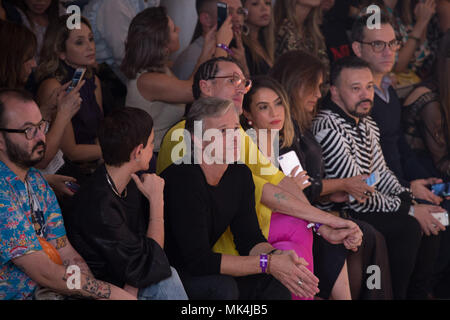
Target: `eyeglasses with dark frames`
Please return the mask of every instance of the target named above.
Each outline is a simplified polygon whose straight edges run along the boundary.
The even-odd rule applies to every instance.
[[[243,84],[246,91],[247,92],[251,89],[252,83],[253,82],[249,79],[245,78],[241,78],[239,74],[237,73],[233,73],[233,75],[227,76],[217,76],[209,78],[208,80],[211,79],[223,78],[224,79],[230,79],[230,82],[235,86],[233,87],[238,88]]]
[[[50,122],[46,120],[42,120],[36,125],[31,125],[24,129],[14,129],[0,128],[0,132],[17,133],[25,134],[26,139],[28,140],[32,140],[36,135],[39,129],[43,134],[47,134],[49,128]]]
[[[401,46],[401,41],[395,39],[388,42],[386,42],[379,40],[378,40],[370,42],[357,41],[363,44],[371,45],[373,51],[377,53],[384,51],[387,45],[388,46],[390,50],[394,52],[399,50]]]

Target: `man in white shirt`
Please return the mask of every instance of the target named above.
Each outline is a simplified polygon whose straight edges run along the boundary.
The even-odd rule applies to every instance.
[[[96,47],[97,60],[99,64],[106,62],[113,70],[117,76],[121,79],[123,83],[126,83],[126,77],[120,72],[120,65],[124,56],[124,45],[127,37],[129,25],[134,17],[143,10],[150,7],[155,7],[160,5],[160,0],[91,0],[86,6],[83,11],[83,15],[90,21],[93,30]]]

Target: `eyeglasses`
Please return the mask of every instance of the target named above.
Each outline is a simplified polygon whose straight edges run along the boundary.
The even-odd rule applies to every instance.
[[[0,128],[0,131],[11,133],[20,133],[25,134],[26,139],[28,140],[32,140],[36,135],[39,129],[45,135],[48,131],[50,122],[46,120],[42,120],[36,125],[31,125],[28,127],[24,129],[12,129]]]
[[[386,42],[378,40],[377,41],[369,42],[357,41],[363,44],[366,44],[371,45],[373,51],[377,53],[381,52],[388,46],[390,50],[394,52],[400,49],[401,43],[399,40],[395,39],[388,42]]]
[[[233,73],[233,75],[227,76],[217,76],[209,78],[210,79],[215,79],[220,78],[229,79],[230,83],[233,84],[236,89],[238,89],[243,83],[246,93],[250,90],[252,85],[252,81],[249,79],[239,77],[241,76],[237,73]]]

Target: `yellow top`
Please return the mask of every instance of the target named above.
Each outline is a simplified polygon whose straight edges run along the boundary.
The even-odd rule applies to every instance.
[[[258,221],[263,235],[268,238],[272,210],[260,203],[264,184],[268,182],[277,185],[285,176],[282,172],[275,167],[259,150],[257,146],[241,127],[240,132],[241,149],[240,161],[246,164],[252,172],[255,186],[255,202]],[[159,174],[173,163],[179,161],[183,158],[188,147],[184,141],[184,135],[185,121],[183,120],[174,125],[166,134],[163,139],[158,156],[156,173]],[[227,230],[216,243],[213,248],[213,251],[224,254],[238,255],[234,243],[232,234],[229,227]]]

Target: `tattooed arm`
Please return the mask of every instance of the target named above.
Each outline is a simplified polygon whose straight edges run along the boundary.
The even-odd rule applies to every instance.
[[[57,250],[63,262],[63,264],[66,268],[72,265],[76,265],[80,268],[81,272],[92,277],[94,277],[87,264],[84,260],[72,246],[68,239],[66,235],[55,240],[49,241]]]
[[[327,225],[333,228],[358,228],[352,221],[343,219],[323,211],[311,205],[307,202],[302,201],[290,193],[279,187],[269,183],[266,183],[263,188],[261,203],[273,210],[311,222],[320,223]]]
[[[136,299],[124,290],[111,284],[96,279],[90,274],[80,272],[80,284],[79,288],[69,289],[68,282],[70,276],[67,272],[67,267],[56,264],[52,262],[44,251],[36,251],[11,260],[12,262],[22,270],[34,281],[40,285],[54,290],[64,295],[71,296],[95,299],[128,300]]]

